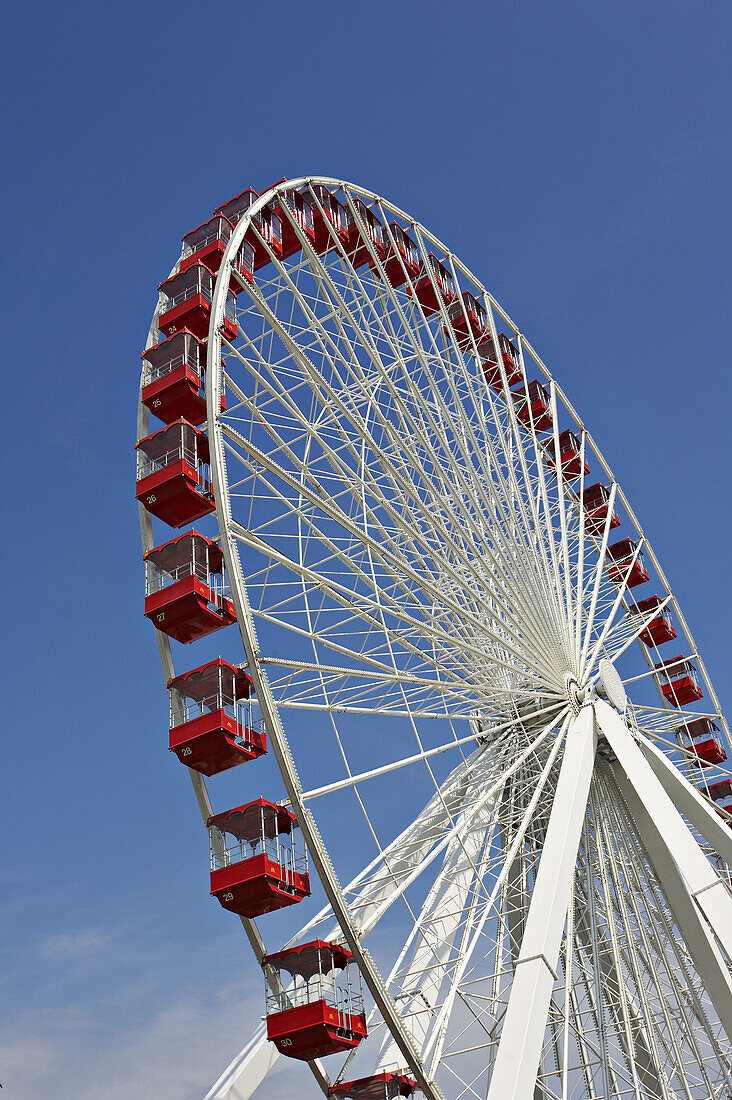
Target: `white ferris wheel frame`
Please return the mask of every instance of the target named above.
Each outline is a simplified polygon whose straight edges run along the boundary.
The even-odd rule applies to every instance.
[[[568,687],[563,756],[537,881],[530,904],[506,1016],[487,1100],[529,1100],[533,1095],[564,925],[571,902],[573,876],[599,736],[610,745],[615,757],[613,768],[677,921],[721,1022],[732,1035],[732,982],[718,943],[732,958],[732,896],[708,861],[676,807],[726,863],[732,864],[732,833],[711,806],[681,775],[654,743],[631,729],[619,713],[597,694],[598,670],[577,695],[577,684]],[[407,224],[416,225],[409,216],[366,189],[331,178],[310,176],[288,181],[261,194],[234,228],[219,270],[211,309],[206,387],[212,480],[221,545],[247,663],[272,751],[332,912],[399,1052],[428,1100],[444,1100],[363,939],[368,930],[355,921],[308,802],[321,792],[304,792],[260,650],[236,540],[219,414],[223,382],[221,328],[230,278],[237,278],[295,358],[300,350],[250,284],[240,278],[233,263],[253,218],[282,191],[317,185],[338,188],[369,203],[380,203]],[[518,329],[471,272],[421,225],[419,234],[448,257],[455,268],[482,293],[494,347],[499,348],[495,317],[499,316],[515,335],[522,355],[526,350],[550,383],[554,412],[555,447],[557,430],[556,403],[558,397],[581,431],[583,457],[589,447],[610,485],[610,513],[617,498],[640,538],[635,556],[643,547],[667,593],[662,606],[670,602],[688,639],[711,702],[720,715],[720,705],[695,644],[658,561],[612,472],[557,383]],[[247,1046],[209,1093],[209,1100],[250,1096],[278,1056],[262,1035]],[[189,772],[204,821],[213,813],[204,778]],[[240,918],[256,957],[261,963],[266,950],[255,921]],[[170,641],[156,630],[165,681],[174,676]],[[140,507],[144,549],[153,548],[152,518]],[[318,1061],[309,1063],[323,1092],[327,1092],[330,1080]],[[605,561],[609,530],[606,525],[600,548],[599,578]],[[141,406],[137,437],[147,434],[147,411]],[[649,655],[640,646],[649,669],[653,668]],[[154,341],[155,318],[147,346]],[[594,647],[597,660],[603,638]],[[306,242],[293,220],[293,230]],[[642,623],[628,644],[644,629]]]

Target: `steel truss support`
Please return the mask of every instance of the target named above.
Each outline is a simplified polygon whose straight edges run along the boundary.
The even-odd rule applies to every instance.
[[[617,758],[612,767],[618,785],[637,827],[640,838],[647,852],[682,935],[727,1034],[732,1036],[732,983],[727,965],[714,937],[732,958],[732,896],[707,859],[623,720],[608,704],[598,700],[595,706],[599,728],[607,739]]]
[[[279,1053],[274,1045],[266,1040],[265,1025],[261,1024],[248,1044],[227,1068],[203,1100],[247,1100],[263,1081],[280,1057]]]
[[[488,1100],[529,1100],[534,1094],[552,991],[556,977],[560,951],[592,776],[597,742],[593,709],[587,705],[574,720],[569,730],[535,886],[527,917],[499,1046],[488,1092]]]
[[[665,754],[652,742],[641,735],[637,741],[645,757],[668,796],[693,826],[718,853],[726,863],[732,865],[732,833],[726,821],[722,820],[711,805],[671,762]]]

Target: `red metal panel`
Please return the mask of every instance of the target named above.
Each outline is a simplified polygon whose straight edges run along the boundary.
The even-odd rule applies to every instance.
[[[213,605],[214,593],[196,577],[187,577],[145,598],[145,614],[159,630],[181,643],[187,644],[235,622],[236,618],[233,605],[230,600],[224,598],[222,610]]]
[[[297,1059],[308,1060],[347,1050],[357,1046],[367,1033],[364,1017],[341,1014],[321,1000],[307,1005],[290,1009],[267,1017],[267,1035],[281,1053]]]
[[[486,315],[481,305],[470,292],[464,291],[461,296],[461,300],[457,300],[449,307],[448,314],[451,326],[459,338],[458,345],[463,346],[468,343],[468,332],[479,342],[484,341],[488,331]],[[511,360],[511,371],[515,370],[512,357],[508,355]],[[504,351],[504,357],[508,354]]]
[[[211,872],[210,891],[224,908],[239,915],[251,918],[263,915],[298,903],[310,894],[309,874],[287,873],[283,868],[264,853]]]
[[[417,276],[420,266],[419,254],[414,243],[396,222],[392,222],[389,227],[396,243],[393,246],[385,233],[385,247],[383,264],[387,278],[392,287],[396,288],[404,284],[408,276],[413,280]],[[374,267],[374,260],[369,256],[369,266]]]
[[[399,1096],[410,1096],[417,1088],[417,1082],[403,1072],[391,1072],[387,1071],[359,1079],[334,1085],[330,1094],[341,1100],[391,1100]]]
[[[676,631],[668,620],[665,615],[659,615],[651,620],[643,631],[639,636],[640,640],[647,646],[657,646],[676,638]]]
[[[209,777],[267,753],[266,735],[242,726],[223,710],[214,710],[195,719],[170,728],[169,747],[183,764]],[[235,738],[242,738],[246,744],[238,744]]]
[[[197,425],[205,419],[207,414],[205,397],[201,390],[201,379],[194,369],[187,364],[182,364],[167,374],[142,388],[142,402],[154,415],[167,424],[181,418],[188,420],[192,424]],[[226,406],[222,400],[222,412]]]
[[[173,527],[184,526],[214,511],[215,505],[212,495],[203,495],[200,490],[201,483],[197,473],[183,458],[137,481],[136,497],[150,513]]]
[[[429,253],[427,260],[427,270],[423,262],[419,267],[423,273],[415,284],[415,294],[425,314],[430,315],[438,310],[441,302],[448,306],[456,297],[451,277],[443,265],[433,253]],[[437,290],[433,285],[430,271],[434,274]]]
[[[365,236],[369,239],[374,251],[381,261],[386,256],[386,248],[383,235],[383,226],[378,217],[372,213],[360,199],[356,198],[354,203],[364,227]],[[371,254],[366,244],[362,239],[361,232],[354,217],[349,226],[346,244],[346,250],[352,266],[356,268],[368,263],[371,258]]]
[[[697,701],[702,698],[703,693],[694,679],[689,676],[682,676],[662,685],[662,693],[671,705],[678,707]]]

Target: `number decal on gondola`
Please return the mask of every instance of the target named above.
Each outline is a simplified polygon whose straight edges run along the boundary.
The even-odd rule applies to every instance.
[[[234,900],[234,896],[233,892],[228,891],[230,892],[227,892],[222,895],[222,899],[225,901],[229,901],[229,902]]]
[[[292,1039],[285,1037],[280,1040],[280,1046],[284,1048],[290,1047],[292,1044]]]
[[[181,751],[181,756],[184,757],[190,756],[192,754],[192,750],[190,746],[185,746]]]

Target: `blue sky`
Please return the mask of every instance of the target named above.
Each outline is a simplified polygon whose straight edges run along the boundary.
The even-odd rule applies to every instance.
[[[235,923],[207,897],[207,850],[186,776],[167,751],[167,707],[151,629],[144,619],[133,461],[138,369],[156,286],[175,260],[180,236],[246,185],[260,190],[280,177],[322,172],[359,183],[393,200],[449,244],[506,307],[564,386],[614,468],[659,555],[702,650],[724,705],[729,702],[729,379],[730,7],[722,2],[481,3],[398,0],[392,4],[173,2],[53,5],[32,0],[7,12],[2,50],[5,370],[12,391],[6,421],[6,570],[11,627],[3,632],[5,691],[3,846],[0,865],[0,1079],[14,1100],[75,1096],[75,1100],[200,1099],[262,1014],[260,979]],[[267,1094],[273,1100],[299,1077],[287,1070]]]

